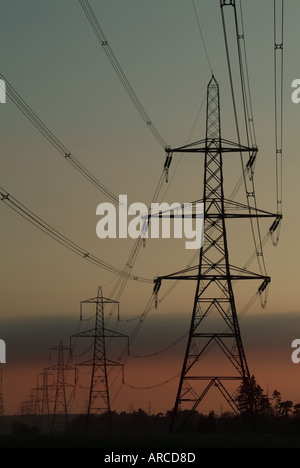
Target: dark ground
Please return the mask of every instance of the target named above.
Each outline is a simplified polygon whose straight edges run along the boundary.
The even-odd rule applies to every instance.
[[[34,435],[27,434],[23,435],[4,435],[0,436],[0,448],[90,448],[115,449],[132,448],[130,449],[147,448],[153,450],[165,448],[178,450],[183,449],[218,448],[300,448],[300,436],[296,435],[262,435],[244,434],[240,435],[234,434],[201,434],[161,435],[117,434],[113,435],[93,434],[60,434],[56,435],[36,434]]]
[[[212,412],[208,417],[198,414],[189,419],[183,418],[174,433],[170,434],[170,415],[159,414],[150,416],[141,410],[130,414],[126,413],[117,414],[113,413],[111,419],[105,415],[90,417],[87,428],[85,415],[74,415],[67,420],[67,424],[64,416],[56,417],[55,422],[48,416],[41,417],[36,415],[31,417],[9,416],[0,418],[0,448],[95,448],[102,449],[102,453],[106,453],[112,449],[117,450],[128,449],[146,449],[150,450],[163,449],[177,450],[211,448],[300,448],[300,417],[283,416],[277,417],[271,416],[256,418],[255,427],[252,420],[247,420],[227,414],[217,418]]]

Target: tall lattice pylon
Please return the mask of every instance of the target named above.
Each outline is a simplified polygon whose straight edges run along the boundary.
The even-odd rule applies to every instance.
[[[91,413],[100,414],[108,414],[108,426],[111,427],[111,412],[110,397],[108,377],[108,366],[119,367],[123,367],[122,363],[108,359],[106,353],[106,338],[129,338],[125,335],[105,328],[105,322],[104,309],[106,304],[118,305],[117,301],[103,297],[102,291],[102,287],[100,286],[96,297],[80,302],[80,315],[82,320],[83,312],[83,304],[94,304],[96,309],[95,318],[95,324],[94,328],[72,335],[71,338],[91,338],[93,341],[93,354],[92,358],[86,361],[76,364],[76,366],[87,366],[92,368],[88,405],[87,406],[87,426],[88,426]]]
[[[179,412],[185,410],[189,415],[194,413],[211,388],[217,388],[225,398],[234,412],[241,414],[241,402],[237,402],[236,391],[242,384],[247,390],[246,401],[243,401],[243,408],[251,412],[253,403],[250,375],[241,336],[233,288],[233,281],[254,279],[262,281],[258,292],[263,293],[270,281],[269,277],[234,266],[230,262],[226,226],[227,218],[277,217],[276,215],[226,199],[224,195],[223,156],[229,152],[248,153],[252,158],[257,149],[244,146],[225,140],[221,136],[219,86],[213,75],[208,85],[207,92],[206,139],[175,149],[166,148],[167,153],[204,153],[204,185],[202,202],[204,209],[204,243],[200,251],[199,265],[178,272],[156,278],[154,291],[159,291],[161,280],[196,280],[196,288],[190,330],[173,413],[172,431]],[[209,359],[208,352],[216,355]]]

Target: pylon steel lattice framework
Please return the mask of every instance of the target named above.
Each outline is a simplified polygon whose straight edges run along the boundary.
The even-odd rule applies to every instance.
[[[51,402],[49,394],[49,388],[53,387],[53,383],[49,384],[49,377],[51,376],[53,381],[53,374],[44,369],[42,373],[39,373],[37,378],[38,380],[38,384],[40,404],[40,427],[43,427],[44,420],[47,421],[47,425],[51,429],[50,406],[50,402]],[[40,379],[42,381],[40,384]]]
[[[56,425],[56,419],[58,415],[61,415],[64,419],[66,426],[68,423],[68,410],[66,388],[74,388],[74,385],[66,382],[65,375],[66,371],[75,371],[75,367],[66,364],[65,359],[65,354],[66,350],[70,355],[71,349],[64,346],[62,340],[60,340],[59,345],[56,347],[50,349],[50,356],[52,351],[57,351],[57,362],[56,364],[45,369],[45,372],[49,372],[49,371],[55,375],[53,384],[48,384],[47,387],[49,389],[54,389],[55,393],[54,401],[54,405],[51,425],[53,430]]]
[[[277,215],[224,198],[223,159],[224,154],[233,152],[250,154],[250,161],[257,152],[257,147],[250,148],[221,138],[219,86],[213,75],[208,85],[207,92],[206,138],[176,149],[166,148],[166,152],[170,155],[174,153],[205,153],[204,170],[204,187],[202,203],[204,204],[204,243],[200,251],[199,265],[165,276],[161,276],[155,279],[154,291],[158,292],[162,280],[193,280],[197,283],[188,340],[173,414],[171,430],[173,430],[176,418],[180,410],[187,410],[189,415],[194,413],[211,388],[216,387],[227,401],[234,412],[240,414],[241,406],[236,399],[236,392],[242,384],[248,390],[246,399],[243,403],[243,408],[251,412],[253,403],[250,374],[242,341],[238,319],[233,288],[233,282],[237,280],[260,280],[259,294],[263,294],[270,281],[270,277],[261,274],[257,274],[230,264],[226,228],[226,219],[243,218],[277,217]],[[218,360],[205,362],[206,354],[214,348],[219,349],[221,356]],[[213,363],[218,365],[213,369]],[[230,389],[234,386],[235,390]]]
[[[117,301],[103,297],[101,285],[98,289],[97,297],[82,301],[80,304],[80,316],[82,320],[82,308],[84,304],[95,304],[96,309],[95,318],[95,327],[91,329],[72,335],[71,338],[89,338],[93,339],[93,357],[86,361],[76,364],[76,366],[87,366],[92,368],[88,405],[87,408],[87,426],[91,413],[102,414],[107,413],[109,426],[111,426],[111,412],[110,397],[108,377],[108,366],[125,368],[122,363],[108,359],[106,355],[106,338],[128,338],[128,336],[105,328],[105,324],[104,309],[106,304],[119,305]]]

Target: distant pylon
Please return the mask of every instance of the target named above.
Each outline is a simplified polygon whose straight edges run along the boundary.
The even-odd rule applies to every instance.
[[[44,427],[43,426],[44,418],[48,419],[47,420],[47,424],[51,430],[50,407],[50,402],[49,389],[50,385],[54,385],[49,383],[49,376],[53,377],[53,374],[49,373],[45,368],[43,372],[38,374],[38,384],[40,399],[40,428]],[[40,379],[42,381],[40,384]]]
[[[95,327],[91,329],[71,336],[71,338],[89,338],[93,339],[93,357],[86,361],[76,364],[76,366],[90,366],[92,369],[88,404],[87,407],[87,426],[91,413],[102,414],[107,413],[109,426],[111,427],[111,413],[110,398],[107,367],[111,366],[116,367],[124,366],[120,363],[107,359],[106,352],[106,338],[114,338],[119,337],[129,339],[126,335],[105,328],[104,306],[107,304],[118,304],[117,301],[103,297],[102,291],[102,287],[98,287],[97,297],[80,302],[80,316],[82,320],[82,308],[84,304],[95,304],[96,309],[95,320]]]
[[[75,371],[74,367],[70,366],[65,363],[64,354],[67,350],[70,354],[70,348],[65,347],[60,339],[58,347],[50,348],[50,358],[51,356],[51,351],[57,351],[57,362],[56,364],[45,369],[46,371],[50,371],[55,373],[55,383],[48,385],[48,389],[53,388],[55,392],[53,413],[52,416],[52,424],[51,422],[52,431],[55,427],[55,422],[57,415],[62,415],[65,421],[65,425],[69,424],[68,423],[68,410],[67,403],[66,388],[74,388],[74,385],[66,382],[65,377],[65,371]]]

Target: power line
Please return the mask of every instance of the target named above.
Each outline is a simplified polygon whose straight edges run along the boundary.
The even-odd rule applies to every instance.
[[[95,256],[62,234],[50,225],[47,223],[17,200],[5,190],[0,187],[0,191],[1,201],[11,208],[14,211],[57,242],[79,256],[99,267],[100,267],[118,276],[124,275],[123,271]],[[128,274],[127,279],[149,283],[154,282],[150,279],[145,278]]]
[[[225,47],[229,77],[231,92],[234,114],[238,143],[241,144],[240,130],[238,120],[237,108],[231,63],[229,49],[226,24],[224,11],[224,7],[231,5],[234,10],[235,34],[237,42],[239,67],[241,83],[241,88],[243,99],[243,104],[246,126],[247,140],[249,137],[248,132],[246,103],[244,70],[242,60],[240,46],[240,40],[241,36],[239,30],[238,20],[237,18],[235,0],[234,0],[227,4],[225,0],[220,0],[221,13]],[[266,267],[264,257],[262,242],[259,220],[257,218],[254,222],[250,216],[250,223],[255,249],[257,253],[257,259],[259,268],[262,275],[267,276]],[[253,172],[250,181],[250,186],[246,177],[247,169],[245,166],[242,153],[240,153],[240,160],[241,162],[243,179],[247,202],[249,213],[250,214],[252,210],[250,203],[250,199],[252,199],[254,204],[254,209],[257,209],[256,195],[255,190]],[[251,159],[251,155],[250,155],[248,163]]]
[[[70,165],[95,187],[99,190],[116,204],[120,203],[118,197],[111,191],[98,179],[89,171],[53,133],[49,128],[37,115],[33,110],[25,101],[5,77],[1,72],[0,76],[6,83],[7,94],[25,116],[37,129],[42,135],[64,158]]]
[[[132,270],[136,261],[144,241],[141,237],[138,237],[134,244],[127,261],[122,271],[123,273],[118,279],[115,285],[110,294],[111,297],[115,297],[117,301],[119,301],[123,293],[127,283],[127,280],[130,276]],[[156,201],[160,192],[164,179],[164,169],[161,175],[151,202],[152,203]],[[107,323],[111,318],[115,308],[114,309],[114,305],[107,318]],[[150,221],[150,216],[148,219],[148,224]]]
[[[7,93],[11,99],[21,111],[45,138],[64,158],[71,165],[94,186],[103,193],[122,209],[128,208],[122,204],[119,204],[119,198],[99,181],[70,151],[53,133],[48,127],[37,115],[29,105],[25,101],[6,78],[0,72],[0,76],[6,81]],[[121,273],[118,283],[113,290],[112,294],[114,294],[119,287],[119,292],[117,298],[120,298],[126,284],[127,279],[132,279],[132,273],[133,266],[143,242],[139,237],[136,241],[126,264]],[[153,197],[153,201],[156,201],[160,192],[164,179],[166,171],[165,167],[164,167],[158,183]],[[84,257],[87,258],[91,261],[89,256]]]
[[[245,103],[247,115],[247,122],[248,130],[250,138],[251,145],[256,145],[256,134],[254,122],[252,101],[251,92],[249,72],[248,62],[247,57],[246,43],[244,25],[243,13],[242,0],[239,0],[240,19],[240,23],[238,35],[238,39],[242,42],[242,46],[240,50],[241,58],[244,62],[245,78],[244,77],[245,97]],[[238,20],[236,15],[236,24],[238,24]]]
[[[283,160],[282,162],[283,144],[283,96],[284,74],[284,44],[283,40],[284,36],[284,0],[274,0],[274,79],[274,89],[275,111],[275,139],[276,161],[276,186],[277,208],[278,214],[282,214],[282,169]],[[277,245],[279,238],[279,228],[277,231],[277,236],[273,236],[273,241],[274,245]],[[279,3],[279,8],[276,4]]]
[[[251,102],[251,91],[249,81],[249,76],[244,70],[248,71],[247,56],[245,45],[245,38],[242,8],[240,10],[242,30],[239,24],[236,5],[234,3],[234,16],[239,65],[241,86],[244,112],[245,124],[248,147],[251,141],[252,147],[257,148],[256,140],[251,139],[255,136],[255,131],[252,107]],[[254,221],[250,219],[254,242],[256,246],[258,254],[257,257],[261,272],[265,275],[267,274],[263,251],[263,245],[259,220],[258,218]],[[250,169],[250,190],[248,184],[245,182],[246,195],[250,213],[251,209],[249,205],[249,201],[252,197],[255,209],[257,209],[257,205],[254,182],[254,161]],[[251,137],[250,124],[254,134]],[[253,158],[255,161],[257,153],[253,153]],[[244,49],[241,48],[241,40],[244,44]],[[251,161],[251,153],[250,155],[248,163]],[[251,116],[249,113],[249,109],[251,109]]]
[[[131,385],[125,382],[124,385],[132,389],[139,390],[151,390],[155,388],[158,388],[167,384],[173,381],[178,378],[180,374],[177,374],[159,383],[149,386],[137,386]]]
[[[95,14],[88,0],[79,0],[81,6],[97,38],[110,62],[113,67],[125,90],[144,122],[160,145],[164,148],[166,143],[153,123],[137,96],[113,51]]]
[[[198,14],[196,8],[194,0],[192,0],[193,6],[194,11],[198,27],[201,39],[204,49],[207,61],[212,75],[213,75],[213,70],[210,59],[209,57],[207,48],[205,43],[204,38],[202,31]]]
[[[177,339],[170,344],[159,350],[148,354],[142,354],[144,355],[130,353],[130,356],[136,358],[142,359],[146,358],[150,358],[161,354],[171,349],[179,343],[185,338],[187,337],[188,333],[186,332]]]

